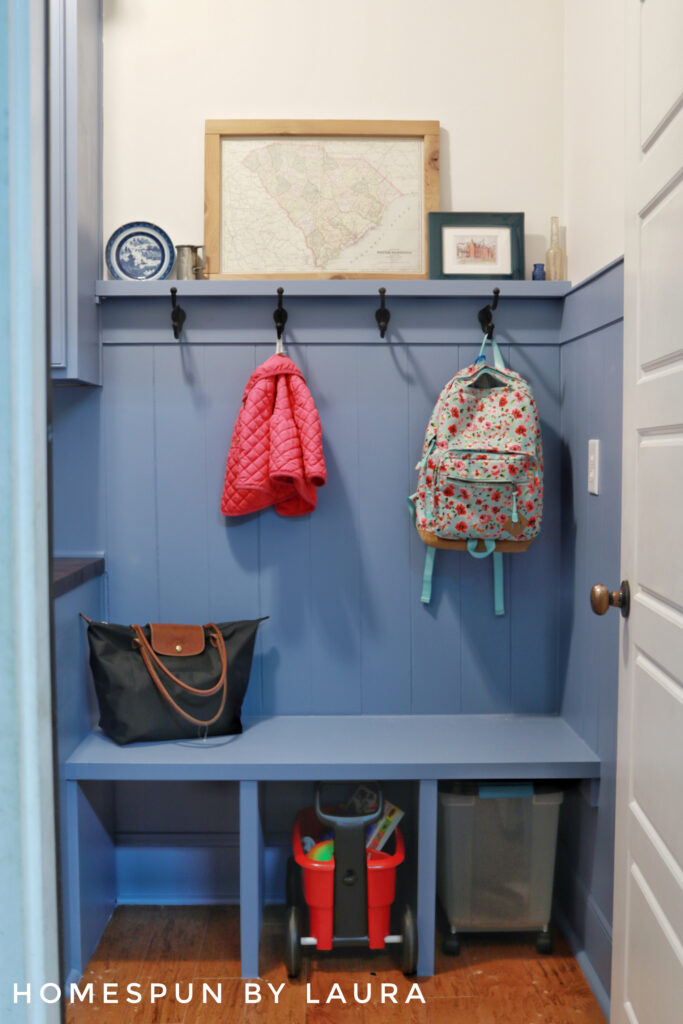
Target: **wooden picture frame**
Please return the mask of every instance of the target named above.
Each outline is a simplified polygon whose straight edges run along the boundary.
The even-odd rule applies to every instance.
[[[429,276],[433,279],[506,279],[525,280],[524,212],[485,213],[467,212],[438,212],[429,214]],[[457,256],[458,247],[465,248],[469,245],[473,250],[472,255],[463,254],[462,259]]]
[[[428,213],[439,209],[439,121],[296,120],[207,120],[205,127],[205,275],[210,279],[249,278],[428,278]]]

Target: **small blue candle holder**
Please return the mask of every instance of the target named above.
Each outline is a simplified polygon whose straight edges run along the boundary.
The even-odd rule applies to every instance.
[[[534,263],[533,266],[532,276],[532,280],[546,280],[545,268],[543,263]]]

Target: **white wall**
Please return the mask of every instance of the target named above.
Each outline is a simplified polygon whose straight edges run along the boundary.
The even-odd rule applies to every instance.
[[[565,193],[564,216],[569,279],[578,282],[624,252],[624,72],[624,0],[565,0],[564,52],[565,81],[564,96],[564,187]]]
[[[533,261],[544,261],[550,215],[563,213],[563,102],[564,4],[557,0],[301,0],[104,0],[104,238],[125,221],[142,218],[160,224],[177,243],[201,243],[203,236],[203,127],[206,118],[256,117],[438,119],[442,124],[441,208],[445,210],[526,211],[527,277]]]

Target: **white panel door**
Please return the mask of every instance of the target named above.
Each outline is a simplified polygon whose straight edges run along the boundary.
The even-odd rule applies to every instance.
[[[681,1024],[683,1017],[683,0],[625,0],[627,22],[626,227],[625,277],[622,544],[622,576],[631,583],[631,614],[622,624],[620,658],[614,933],[611,1004],[613,1024]]]

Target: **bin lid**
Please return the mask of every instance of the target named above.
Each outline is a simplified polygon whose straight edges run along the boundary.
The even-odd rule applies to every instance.
[[[533,783],[509,783],[502,782],[498,783],[478,783],[478,796],[482,799],[523,798],[531,798],[534,794],[534,787]]]

